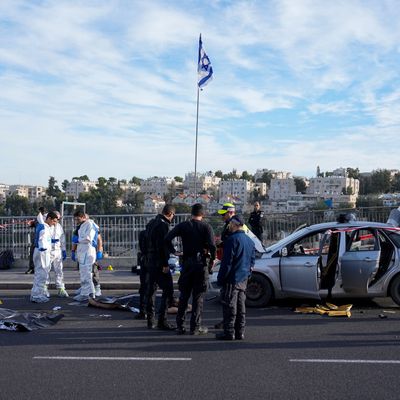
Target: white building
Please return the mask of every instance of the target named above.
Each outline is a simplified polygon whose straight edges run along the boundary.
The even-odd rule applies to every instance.
[[[282,172],[278,172],[275,178],[271,179],[270,188],[268,192],[269,198],[272,201],[276,201],[287,200],[291,196],[296,194],[296,187],[294,179],[290,173]]]
[[[185,175],[184,184],[184,189],[186,194],[193,193],[195,192],[195,182],[196,184],[196,192],[198,193],[206,191],[217,190],[219,185],[221,181],[221,178],[215,176],[211,173],[197,173],[196,179],[193,171]]]
[[[67,197],[73,197],[74,200],[78,199],[78,198],[81,193],[88,192],[93,188],[97,188],[97,182],[93,181],[87,181],[74,179],[70,182],[69,182],[66,188],[65,193]]]
[[[4,204],[6,200],[7,195],[9,192],[9,190],[10,186],[5,184],[0,184],[0,204]]]
[[[4,192],[6,186],[8,186],[8,190],[5,195],[12,195],[14,194],[28,199],[30,203],[41,201],[46,195],[46,188],[43,186],[20,185],[19,185],[4,185]],[[2,196],[0,192],[0,198]]]
[[[156,213],[160,213],[165,205],[165,201],[161,197],[157,196],[146,196],[145,200],[144,201],[144,213],[152,213],[152,214]]]
[[[229,196],[236,197],[240,199],[241,203],[245,204],[249,202],[251,198],[251,194],[255,183],[242,179],[230,179],[228,180],[220,181],[219,190],[220,203],[222,198]]]
[[[167,194],[170,190],[172,185],[177,184],[173,178],[165,177],[152,177],[142,181],[140,188],[141,192],[148,196],[157,196],[161,197]]]
[[[42,186],[29,186],[28,189],[28,198],[30,203],[34,203],[34,202],[42,200],[46,195],[46,188]]]
[[[350,188],[353,195],[358,196],[359,190],[359,179],[350,178],[343,176],[329,176],[327,177],[322,177],[310,178],[309,183],[307,190],[307,194],[319,195],[324,198],[332,198],[346,193]]]

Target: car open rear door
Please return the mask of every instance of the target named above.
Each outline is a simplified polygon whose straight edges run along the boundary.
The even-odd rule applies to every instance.
[[[380,256],[379,242],[376,231],[372,229],[368,229],[362,228],[346,234],[346,252],[342,255],[340,263],[341,267],[342,286],[345,292],[356,295],[368,294],[368,287],[370,282],[378,271]]]

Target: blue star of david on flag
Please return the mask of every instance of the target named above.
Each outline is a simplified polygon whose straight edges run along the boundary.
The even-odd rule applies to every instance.
[[[212,79],[213,73],[213,69],[209,58],[203,49],[201,35],[200,33],[199,42],[198,65],[198,87],[201,89],[209,83]]]

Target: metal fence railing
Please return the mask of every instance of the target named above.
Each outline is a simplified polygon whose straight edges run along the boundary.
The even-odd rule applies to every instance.
[[[266,215],[264,219],[264,243],[269,244],[278,240],[287,235],[302,224],[313,224],[335,220],[338,214],[349,212],[354,213],[359,220],[365,220],[377,222],[386,222],[391,209],[386,207],[376,207],[345,210],[312,211],[291,213],[278,213]],[[131,258],[136,259],[138,244],[138,234],[154,216],[150,214],[142,214],[140,215],[95,215],[91,216],[100,227],[104,243],[104,250],[110,257]],[[0,217],[0,251],[9,249],[13,251],[15,258],[29,258],[29,248],[34,230],[28,226],[28,222],[37,217]],[[64,216],[62,223],[65,232],[67,244],[67,249],[71,249],[71,241],[74,225],[73,216]],[[207,217],[208,222],[212,225],[214,231],[218,236],[223,224],[222,219],[218,216]],[[189,214],[177,214],[171,226],[188,219]]]

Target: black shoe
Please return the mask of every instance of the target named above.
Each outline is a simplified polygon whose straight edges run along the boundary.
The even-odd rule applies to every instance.
[[[235,333],[235,340],[244,340],[245,337],[243,333]]]
[[[135,319],[140,320],[146,320],[147,318],[147,317],[146,313],[142,312],[141,310],[135,317]]]
[[[192,335],[204,335],[208,333],[208,328],[206,327],[201,327],[197,328],[195,330],[191,330],[190,333]]]
[[[223,321],[220,322],[214,325],[214,328],[217,329],[223,329]]]
[[[157,328],[161,330],[169,331],[177,329],[176,328],[176,327],[172,325],[167,322],[160,322],[157,324]]]
[[[157,326],[154,321],[155,320],[147,320],[147,328],[150,329],[155,329]]]
[[[186,328],[184,327],[177,327],[177,335],[184,335],[186,332]]]
[[[223,340],[230,341],[234,340],[234,336],[232,335],[227,334],[224,332],[217,332],[215,336],[217,340]]]

